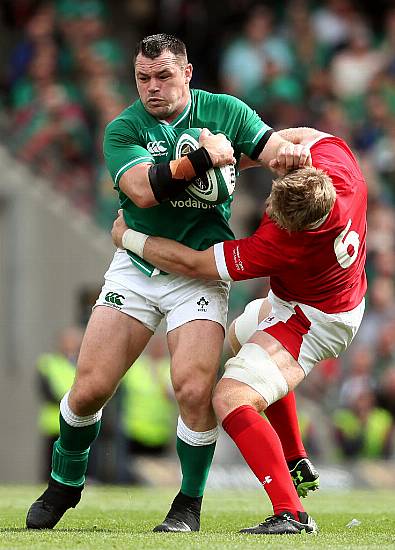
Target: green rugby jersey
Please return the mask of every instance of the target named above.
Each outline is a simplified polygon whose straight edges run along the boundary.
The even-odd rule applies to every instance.
[[[119,181],[123,173],[137,164],[146,162],[157,163],[171,161],[176,140],[183,130],[190,128],[208,128],[211,132],[224,134],[232,144],[237,162],[243,153],[255,159],[262,150],[270,129],[251,108],[237,98],[222,94],[213,94],[205,91],[192,89],[190,93],[190,101],[182,113],[170,123],[159,121],[147,112],[139,99],[108,124],[105,132],[103,149],[107,167],[113,179],[115,188],[119,193],[120,205],[123,209],[126,223],[131,228],[153,236],[161,236],[176,240],[196,250],[203,250],[218,242],[235,238],[228,224],[231,199],[225,203],[215,206],[207,205],[193,199],[185,192],[174,199],[149,208],[139,208],[119,188]],[[135,265],[149,276],[158,271],[149,264],[130,252],[130,257]]]

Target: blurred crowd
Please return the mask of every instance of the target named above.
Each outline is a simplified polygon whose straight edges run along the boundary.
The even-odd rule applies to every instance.
[[[174,451],[175,426],[177,417],[176,406],[170,378],[170,363],[164,334],[160,333],[152,337],[145,352],[125,375],[115,395],[106,408],[106,413],[103,417],[100,437],[92,448],[92,454],[87,475],[102,482],[129,483],[142,483],[146,481],[136,467],[136,462],[139,457],[161,457]],[[51,470],[52,448],[59,435],[59,402],[72,385],[84,331],[81,325],[66,327],[59,332],[55,348],[38,356],[36,367],[37,390],[40,402],[38,418],[38,427],[42,441],[42,448],[40,464],[40,479],[46,480]]]
[[[327,457],[329,440],[334,443],[329,452],[338,457],[393,457],[395,452],[395,32],[395,7],[392,1],[358,2],[349,0],[258,2],[247,0],[226,0],[214,3],[207,0],[123,0],[115,3],[103,0],[5,1],[1,3],[3,53],[0,96],[2,138],[14,154],[47,178],[79,208],[92,215],[99,225],[108,231],[117,208],[117,198],[102,160],[101,145],[104,126],[137,97],[133,82],[132,51],[135,42],[147,33],[168,32],[177,34],[185,40],[194,69],[193,86],[234,94],[253,106],[273,128],[313,126],[346,139],[359,158],[369,187],[368,277],[369,283],[366,315],[356,340],[345,357],[320,365],[300,389],[301,423],[310,450],[318,456]],[[240,224],[244,231],[253,229],[262,211],[267,187],[258,185],[266,176],[246,175],[236,201],[250,206],[237,208],[244,216]],[[235,309],[240,311],[242,303],[262,294],[264,285],[260,284],[234,294]],[[244,185],[249,176],[252,183]]]

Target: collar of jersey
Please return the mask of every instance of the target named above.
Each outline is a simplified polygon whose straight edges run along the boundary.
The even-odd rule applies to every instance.
[[[173,121],[169,122],[163,120],[159,120],[160,123],[166,125],[173,126],[171,127],[176,127],[180,122],[186,118],[190,110],[191,106],[191,100],[190,98],[188,103],[182,112]]]

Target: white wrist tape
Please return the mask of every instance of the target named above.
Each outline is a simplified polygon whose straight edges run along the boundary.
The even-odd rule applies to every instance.
[[[148,235],[136,231],[132,229],[127,229],[122,237],[122,246],[126,249],[134,253],[143,258],[143,252],[145,243],[148,237]]]

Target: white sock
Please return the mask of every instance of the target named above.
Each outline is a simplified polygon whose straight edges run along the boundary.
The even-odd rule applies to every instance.
[[[90,415],[81,417],[75,414],[71,409],[68,403],[68,399],[70,391],[68,391],[61,400],[60,405],[60,412],[62,416],[66,423],[73,427],[83,427],[95,424],[97,422],[101,419],[102,415],[102,409],[95,413]]]
[[[216,442],[218,438],[219,430],[218,426],[210,430],[201,432],[197,432],[192,430],[185,424],[180,416],[178,417],[177,432],[177,436],[183,441],[188,444],[192,446],[203,446],[212,444]]]

